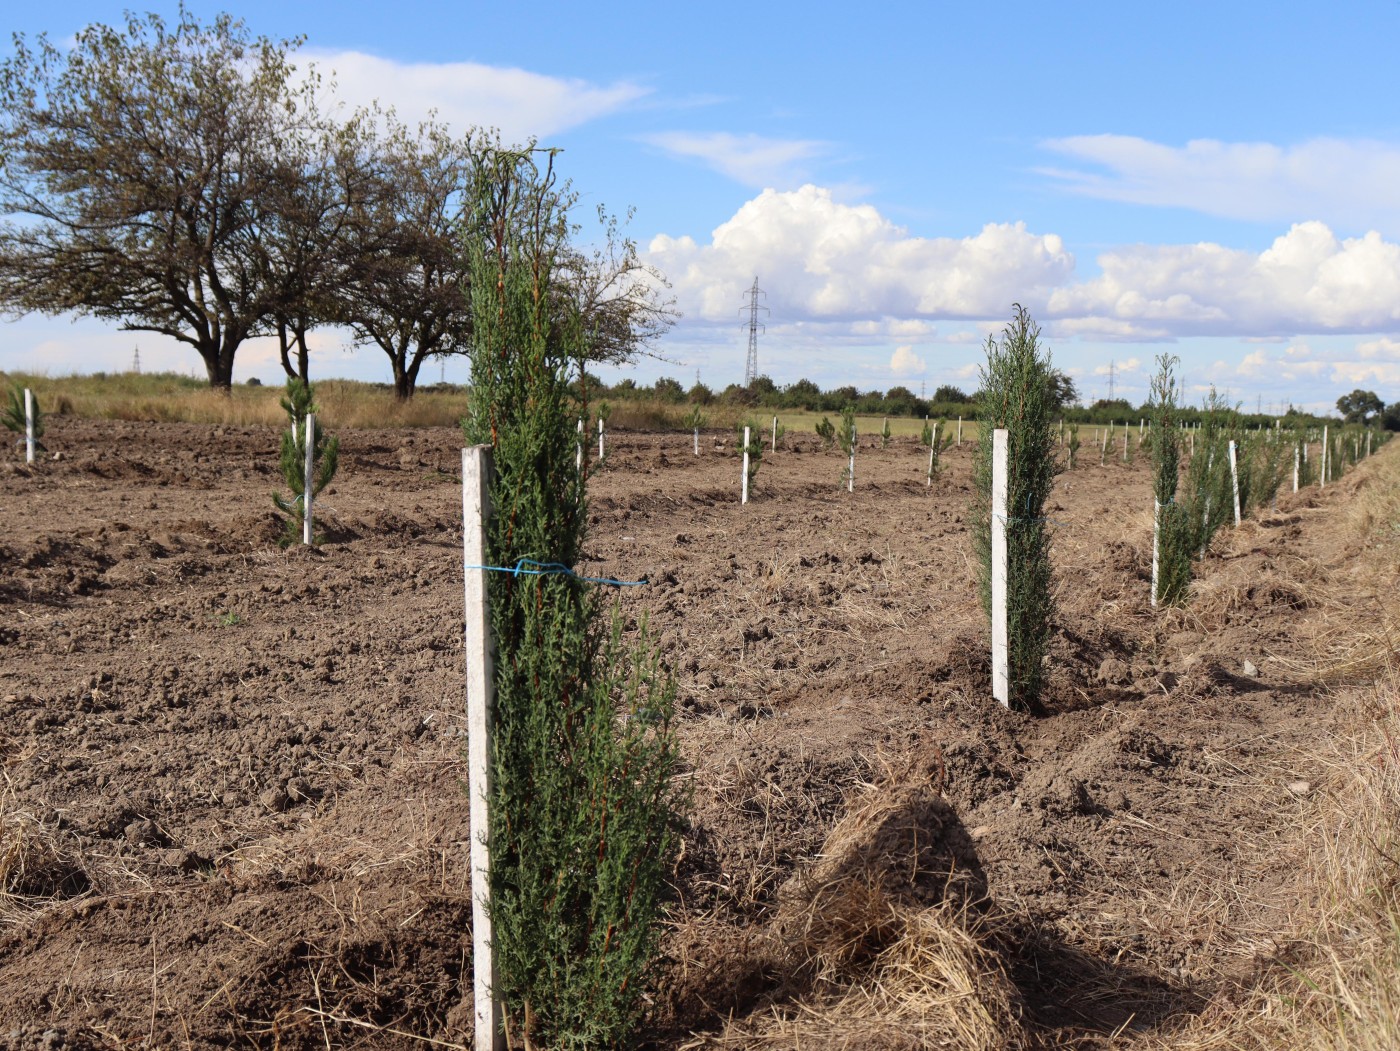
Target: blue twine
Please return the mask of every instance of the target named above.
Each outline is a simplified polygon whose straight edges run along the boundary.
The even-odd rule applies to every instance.
[[[464,565],[464,569],[471,569],[531,576],[561,575],[573,577],[581,581],[617,587],[629,587],[650,584],[646,577],[636,581],[625,581],[608,578],[597,578],[581,576],[569,567],[557,562],[543,562],[528,558],[520,558],[513,567],[486,565]]]

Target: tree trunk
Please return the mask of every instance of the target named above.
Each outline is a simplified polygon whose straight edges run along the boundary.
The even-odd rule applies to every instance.
[[[234,359],[238,343],[224,338],[219,344],[199,346],[197,349],[204,361],[211,389],[229,393],[233,383],[232,375]]]

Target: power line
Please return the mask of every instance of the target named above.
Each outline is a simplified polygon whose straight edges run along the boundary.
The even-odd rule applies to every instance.
[[[753,286],[747,292],[749,299],[748,307],[740,309],[741,315],[746,309],[749,314],[749,337],[744,386],[749,386],[758,376],[757,356],[757,336],[760,329],[767,330],[758,320],[758,311],[761,309],[769,313],[767,306],[760,307],[758,300],[759,295],[767,295],[759,286],[755,275]]]

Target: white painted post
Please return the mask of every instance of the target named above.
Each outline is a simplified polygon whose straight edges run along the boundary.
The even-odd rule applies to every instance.
[[[576,432],[577,432],[576,443],[576,471],[581,472],[582,466],[582,449],[583,421],[580,417],[577,421]]]
[[[1190,450],[1190,454],[1191,458],[1194,458],[1194,447],[1195,431],[1193,430],[1189,432]]]
[[[993,433],[993,463],[991,523],[992,657],[993,696],[996,700],[1009,707],[1009,675],[1007,585],[1008,557],[1007,536],[1008,430],[996,427]]]
[[[957,446],[960,447],[962,443],[962,417],[958,416],[957,439]]]
[[[494,643],[491,633],[487,569],[481,568],[487,564],[486,529],[492,514],[490,495],[492,456],[489,444],[462,449],[464,537],[465,661],[466,672],[471,876],[475,1038],[473,1046],[484,1051],[503,1051],[505,1046],[501,1004],[494,997],[496,978],[490,899],[489,799],[491,787],[490,751],[494,709]]]
[[[1319,488],[1325,488],[1329,460],[1328,449],[1328,427],[1324,425],[1321,444],[1320,461]]]
[[[315,424],[313,413],[307,413],[305,420],[304,480],[303,503],[303,545],[312,545],[313,519],[314,457],[314,446]]]
[[[772,422],[772,451],[776,452],[778,417],[774,415]]]
[[[1236,527],[1240,526],[1242,520],[1241,516],[1237,464],[1237,450],[1235,441],[1231,440],[1228,445],[1228,452],[1232,483],[1234,519]]]
[[[1126,423],[1123,438],[1123,451],[1122,458],[1124,463],[1128,463],[1129,455],[1130,429]]]
[[[601,416],[598,419],[598,457],[600,461],[604,458],[605,450],[604,422]]]
[[[854,462],[857,443],[857,434],[855,424],[853,420],[852,424],[851,441],[851,447],[848,466],[848,492],[853,492]]]
[[[27,387],[24,392],[24,398],[26,422],[26,464],[33,464],[35,457],[34,410],[34,400],[32,390]]]
[[[750,427],[745,425],[743,437],[742,471],[741,494],[741,504],[746,504],[748,500],[749,445],[750,439]]]
[[[1160,544],[1160,515],[1161,505],[1154,495],[1154,515],[1152,561],[1152,578],[1150,604],[1152,608],[1156,608],[1158,599]]]
[[[938,444],[938,425],[934,424],[932,430],[932,441],[930,446],[929,461],[927,475],[927,486],[931,488],[933,475],[934,461]]]
[[[694,429],[693,437],[694,443],[694,455],[698,457],[699,452],[698,429],[698,425]]]
[[[1366,457],[1369,457],[1372,453],[1372,432],[1368,430],[1367,432]]]
[[[1292,491],[1296,494],[1299,490],[1300,462],[1300,457],[1299,446],[1295,442],[1295,452],[1293,468],[1293,478]]]

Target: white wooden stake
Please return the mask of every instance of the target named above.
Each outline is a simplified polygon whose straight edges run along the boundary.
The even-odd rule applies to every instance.
[[[492,510],[490,495],[492,456],[489,444],[462,449],[464,537],[465,660],[467,681],[467,707],[470,843],[472,886],[472,916],[475,1037],[473,1046],[481,1051],[503,1051],[505,1045],[501,1003],[494,998],[496,978],[490,899],[489,801],[491,786],[490,752],[494,709],[494,643],[491,633],[487,571],[487,556],[486,533]]]
[[[1123,451],[1122,458],[1124,463],[1128,463],[1129,455],[1130,429],[1125,423],[1125,428],[1123,438]]]
[[[993,433],[993,463],[991,524],[992,658],[993,695],[995,699],[1008,708],[1010,699],[1009,676],[1007,586],[1008,554],[1007,540],[1008,430],[996,427]]]
[[[934,424],[931,432],[932,438],[930,449],[927,477],[927,486],[931,488],[933,476],[934,461],[938,443],[938,425]]]
[[[960,415],[958,419],[957,436],[957,446],[960,447],[962,443],[962,418]]]
[[[698,425],[694,429],[693,440],[694,438],[694,455],[699,456]]]
[[[598,457],[600,461],[604,459],[605,451],[604,422],[601,415],[598,420]]]
[[[1237,453],[1236,442],[1231,440],[1228,445],[1228,454],[1232,481],[1234,520],[1237,528],[1241,523],[1241,515],[1237,463]]]
[[[741,485],[741,504],[746,504],[748,500],[749,445],[750,439],[750,427],[745,425],[743,439],[744,443],[742,461],[742,467],[743,473]]]
[[[303,545],[312,545],[313,519],[314,456],[315,421],[313,413],[307,413],[305,420],[304,481],[303,502]]]
[[[1372,432],[1368,430],[1367,434],[1366,455],[1368,458],[1372,453]]]
[[[1152,608],[1156,608],[1158,599],[1160,545],[1160,515],[1161,505],[1154,495],[1154,510],[1151,593],[1150,604]]]
[[[583,421],[580,417],[577,421],[576,432],[577,432],[576,443],[576,471],[582,472],[582,448],[583,426]]]
[[[848,492],[853,492],[854,463],[857,440],[857,434],[854,422],[852,423],[851,442],[851,448],[848,466]]]
[[[34,400],[32,390],[27,387],[24,392],[24,396],[26,423],[26,463],[33,464],[35,457],[34,410]]]
[[[1328,438],[1328,428],[1325,424],[1323,431],[1320,458],[1319,488],[1325,488],[1329,461]]]
[[[776,453],[777,443],[777,437],[778,417],[774,415],[772,422],[772,451]]]
[[[1295,452],[1293,468],[1293,478],[1292,491],[1296,494],[1299,490],[1300,462],[1300,454],[1298,445],[1295,442]]]

